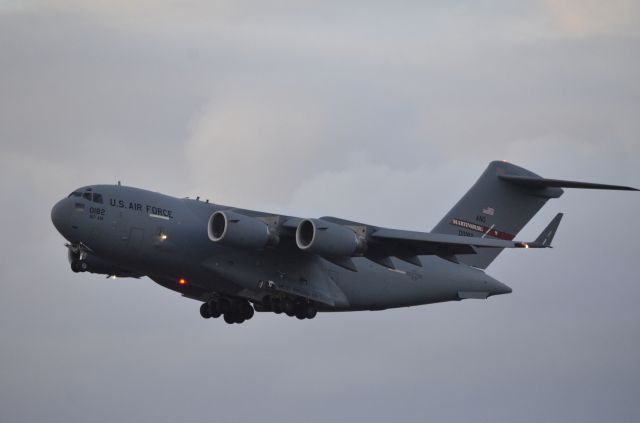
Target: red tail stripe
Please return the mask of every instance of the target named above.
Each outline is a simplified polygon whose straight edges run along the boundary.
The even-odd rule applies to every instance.
[[[501,231],[495,228],[488,227],[474,223],[473,223],[460,219],[455,218],[450,221],[450,224],[469,230],[483,234],[487,234],[486,236],[500,239],[505,240],[513,240],[515,236],[506,232]]]

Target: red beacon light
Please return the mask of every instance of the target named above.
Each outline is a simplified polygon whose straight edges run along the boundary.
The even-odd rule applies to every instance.
[[[182,278],[181,277],[178,281],[178,284],[182,286],[186,285],[187,283],[186,279]]]

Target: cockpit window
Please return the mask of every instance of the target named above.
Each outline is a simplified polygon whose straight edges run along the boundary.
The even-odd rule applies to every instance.
[[[89,201],[92,201],[96,203],[103,204],[103,198],[102,194],[97,193],[93,192],[91,188],[86,188],[84,192],[76,191],[75,191],[70,194],[69,194],[68,198],[73,197],[81,198],[79,197],[81,197]]]

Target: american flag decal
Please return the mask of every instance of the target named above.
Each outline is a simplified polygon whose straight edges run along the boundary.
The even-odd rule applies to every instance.
[[[487,208],[482,209],[482,213],[487,214],[485,215],[493,216],[495,212],[495,209],[491,207],[487,207]]]

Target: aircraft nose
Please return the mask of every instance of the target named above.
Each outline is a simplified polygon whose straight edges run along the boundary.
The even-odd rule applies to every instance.
[[[66,215],[65,211],[68,211],[66,205],[66,201],[63,199],[54,205],[51,211],[51,219],[54,225],[59,232],[64,235],[65,219]]]

